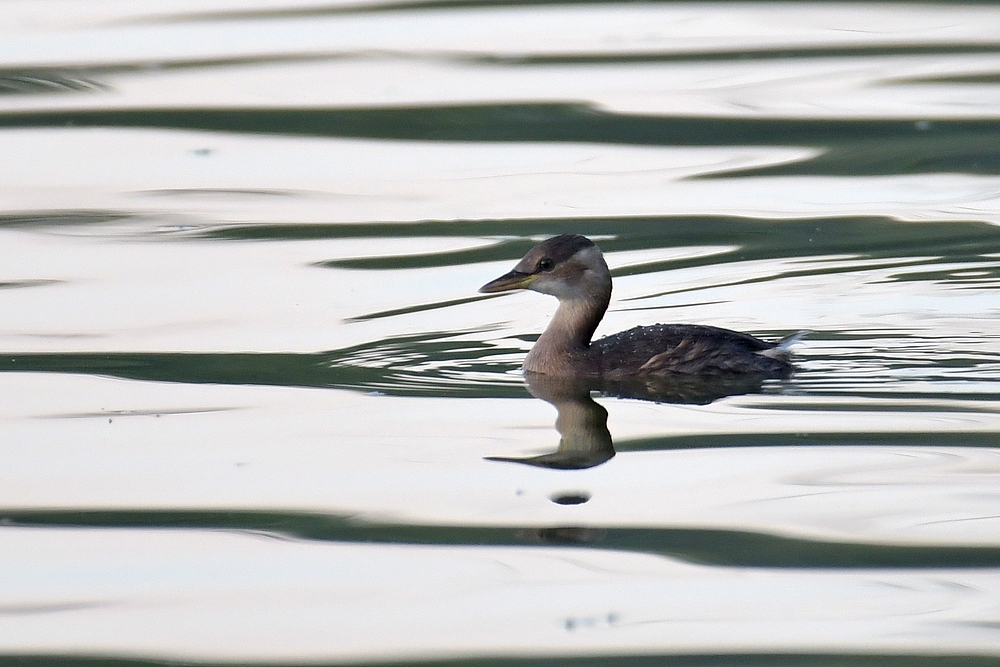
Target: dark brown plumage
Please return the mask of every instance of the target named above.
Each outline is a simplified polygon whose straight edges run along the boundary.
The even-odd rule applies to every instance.
[[[637,327],[593,341],[591,347],[601,359],[602,374],[610,378],[645,374],[668,373],[699,374],[708,373],[781,373],[789,369],[787,355],[781,355],[776,358],[761,353],[778,349],[776,344],[763,341],[747,334],[710,326],[679,324],[658,324],[650,326]]]

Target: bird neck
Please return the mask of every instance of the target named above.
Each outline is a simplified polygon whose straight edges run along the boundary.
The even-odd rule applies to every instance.
[[[590,345],[593,334],[606,311],[610,300],[610,290],[605,293],[584,297],[561,300],[558,308],[548,326],[534,345],[526,358],[523,366],[525,370],[548,374],[567,375],[585,373],[591,371]]]
[[[584,349],[589,348],[593,335],[608,307],[609,299],[604,299],[599,298],[584,298],[561,301],[558,308],[551,321],[539,341],[544,339],[553,344],[560,343],[571,347]]]

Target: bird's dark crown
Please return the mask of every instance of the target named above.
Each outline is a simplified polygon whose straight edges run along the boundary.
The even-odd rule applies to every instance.
[[[522,260],[516,269],[526,272],[534,272],[542,260],[548,260],[553,265],[558,265],[565,262],[582,250],[594,246],[593,242],[581,235],[559,235],[542,242],[533,248]]]

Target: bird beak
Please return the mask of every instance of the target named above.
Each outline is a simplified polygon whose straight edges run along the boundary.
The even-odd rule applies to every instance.
[[[532,283],[536,280],[537,276],[533,274],[525,273],[515,270],[513,270],[508,273],[486,284],[478,290],[482,293],[494,293],[508,291],[518,289],[528,289]]]

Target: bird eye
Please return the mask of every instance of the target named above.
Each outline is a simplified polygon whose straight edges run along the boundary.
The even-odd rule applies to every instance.
[[[554,267],[553,261],[549,258],[543,258],[538,262],[537,267],[537,271],[549,271]]]

